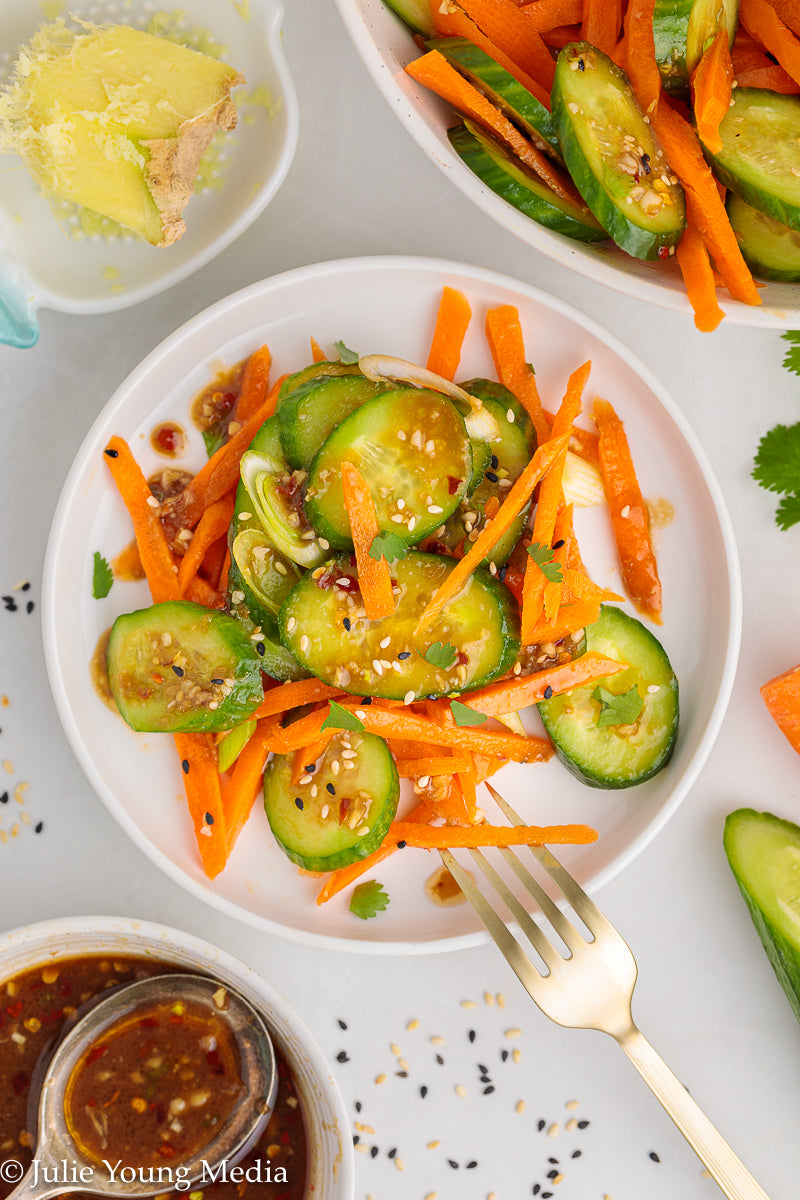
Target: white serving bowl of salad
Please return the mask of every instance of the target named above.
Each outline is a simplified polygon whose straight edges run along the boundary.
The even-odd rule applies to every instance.
[[[461,122],[453,107],[410,77],[404,67],[425,52],[409,27],[391,8],[386,0],[336,0],[340,15],[355,48],[384,99],[416,143],[459,190],[486,215],[526,245],[579,274],[637,300],[692,314],[681,274],[673,258],[663,261],[644,261],[621,252],[611,241],[582,242],[545,228],[488,188],[459,157],[447,136],[447,130]],[[762,303],[756,307],[730,298],[723,288],[717,291],[718,302],[728,320],[744,325],[794,329],[800,320],[800,284],[772,282],[758,285]],[[398,10],[415,11],[417,0],[397,0]]]
[[[118,983],[135,979],[136,964],[141,962],[147,975],[177,970],[211,975],[246,998],[265,1019],[277,1052],[290,1072],[295,1096],[288,1106],[279,1094],[278,1120],[291,1121],[299,1099],[305,1134],[305,1189],[297,1175],[292,1179],[292,1157],[283,1162],[292,1191],[308,1198],[324,1196],[328,1200],[352,1200],[354,1193],[354,1158],[343,1098],[326,1061],[308,1030],[278,991],[253,969],[225,951],[190,934],[155,923],[117,916],[70,916],[25,925],[0,934],[0,995],[6,996],[8,981],[16,981],[15,1002],[41,1031],[42,1044],[53,1035],[53,1008],[71,1003],[94,980],[101,979],[104,986],[116,971]],[[0,1072],[7,1076],[20,1071],[21,1053],[14,1044],[16,1064],[10,1069],[6,1058],[13,1043],[7,1037],[0,1049]],[[42,979],[34,977],[30,988],[25,986],[24,977],[40,968]],[[93,970],[87,967],[89,960],[101,960]],[[44,1020],[34,1019],[33,1005]],[[30,1062],[31,1044],[24,1051]]]
[[[426,894],[425,883],[438,866],[438,856],[409,848],[385,861],[367,877],[380,879],[391,901],[375,920],[360,919],[349,910],[349,891],[318,906],[319,880],[298,872],[276,843],[259,802],[241,832],[228,865],[212,882],[204,875],[182,793],[181,769],[171,736],[132,732],[98,695],[89,669],[96,647],[117,616],[150,604],[145,583],[116,581],[103,599],[92,598],[95,555],[111,560],[132,540],[129,519],[104,462],[103,451],[114,434],[126,438],[147,477],[164,465],[150,437],[162,422],[175,422],[186,432],[186,454],[176,465],[195,472],[206,459],[204,443],[191,418],[194,399],[221,370],[240,362],[265,341],[271,349],[274,376],[303,369],[311,360],[310,336],[332,355],[336,342],[361,353],[382,353],[424,364],[444,284],[465,294],[473,311],[456,378],[495,377],[483,330],[485,311],[500,305],[516,305],[545,408],[557,407],[570,373],[589,358],[592,364],[586,397],[609,396],[624,422],[644,495],[672,514],[657,534],[657,553],[664,594],[663,624],[656,629],[681,684],[681,726],[673,757],[660,773],[635,787],[602,791],[578,782],[558,761],[505,766],[493,781],[531,824],[586,823],[600,833],[592,845],[562,847],[562,858],[586,888],[594,890],[621,870],[661,829],[694,782],[718,731],[731,690],[738,651],[741,619],[740,583],[733,535],[717,483],[689,426],[662,388],[623,346],[588,318],[525,284],[479,268],[424,258],[384,257],[347,260],[301,268],[259,283],[219,302],[168,337],[124,382],[94,423],[66,480],[49,540],[43,594],[46,658],[55,702],[72,747],[94,789],[130,837],[161,869],[196,896],[242,921],[302,942],[376,952],[430,952],[474,944],[486,938],[469,905],[438,906]],[[623,591],[606,507],[576,509],[576,530],[589,572],[598,585]],[[524,715],[529,733],[542,732],[534,708]]]

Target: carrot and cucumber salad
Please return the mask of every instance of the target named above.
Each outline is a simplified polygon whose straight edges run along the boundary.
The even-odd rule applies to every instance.
[[[748,306],[761,304],[757,279],[800,282],[800,15],[792,0],[445,0],[385,0],[413,29],[419,55],[410,57],[404,69],[418,83],[446,100],[462,120],[447,131],[453,149],[486,187],[548,229],[581,242],[611,240],[624,252],[641,260],[677,261],[699,330],[713,331],[724,315],[716,299],[720,290]]]
[[[507,304],[484,314],[484,332],[499,378],[453,382],[473,317],[467,296],[444,288],[425,368],[380,354],[361,358],[340,342],[329,358],[313,342],[310,362],[271,382],[271,353],[262,346],[236,375],[208,442],[208,463],[165,496],[149,485],[124,438],[111,437],[103,454],[131,520],[138,559],[154,603],[116,618],[106,654],[110,690],[121,715],[134,730],[173,735],[199,853],[208,877],[219,875],[260,796],[275,840],[299,869],[321,875],[320,903],[348,886],[397,849],[594,841],[597,834],[586,825],[498,827],[488,823],[481,809],[478,786],[508,762],[539,764],[556,755],[590,787],[625,788],[648,779],[668,761],[678,729],[678,686],[665,650],[642,622],[617,607],[625,598],[594,583],[583,565],[573,519],[575,505],[605,505],[628,598],[650,623],[661,620],[661,589],[646,509],[622,422],[609,401],[590,397],[590,363],[575,364],[562,398],[540,395],[525,350],[519,311]],[[529,734],[519,713],[537,705],[548,736]],[[405,813],[400,780],[411,781],[415,807]]]

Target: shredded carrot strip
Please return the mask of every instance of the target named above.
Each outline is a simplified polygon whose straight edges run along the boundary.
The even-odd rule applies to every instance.
[[[529,20],[533,29],[540,33],[544,33],[563,25],[571,25],[581,22],[584,4],[582,0],[533,0],[533,2],[521,5],[520,10]]]
[[[528,412],[540,444],[550,438],[550,428],[544,413],[533,370],[526,358],[522,330],[517,307],[504,305],[487,311],[485,322],[485,333],[498,377],[501,383],[510,390]]]
[[[266,398],[272,361],[269,346],[263,345],[252,354],[248,360],[243,375],[240,394],[236,406],[236,419],[241,422],[246,420],[261,408]]]
[[[208,735],[196,733],[175,733],[174,738],[181,764],[185,793],[204,871],[209,878],[215,878],[223,869],[228,859],[228,846],[226,820],[222,800],[216,746]]]
[[[407,759],[398,762],[398,772],[401,778],[417,778],[445,776],[470,770],[472,765],[467,757],[449,756],[438,756]]]
[[[713,41],[703,54],[692,77],[693,109],[697,131],[701,141],[711,153],[717,153],[723,148],[719,131],[720,123],[729,110],[732,95],[733,67],[730,54],[727,28],[723,20]]]
[[[686,288],[688,298],[693,308],[695,325],[701,332],[711,332],[718,326],[724,315],[718,303],[713,269],[706,246],[699,231],[694,215],[694,201],[687,199],[687,224],[676,250],[676,256]]]
[[[800,42],[778,15],[774,7],[765,0],[740,0],[739,19],[745,28],[777,61],[796,83],[800,84]]]
[[[618,41],[622,24],[622,0],[583,0],[583,9],[581,27],[581,40],[588,42],[607,55],[611,55]]]
[[[787,26],[797,35],[800,36],[800,0],[770,0],[771,6],[782,21]]]
[[[753,69],[737,71],[735,76],[737,84],[742,87],[753,87],[788,95],[797,95],[800,91],[800,85],[781,67],[766,59],[766,66],[760,69]]]
[[[405,821],[392,824],[389,837],[404,841],[409,846],[428,849],[467,848],[486,846],[508,847],[520,845],[573,844],[587,844],[597,840],[597,832],[587,825],[525,826],[494,826],[487,824],[473,825],[469,827],[455,826],[434,827],[429,825]]]
[[[178,584],[180,595],[184,596],[189,582],[196,574],[209,547],[227,533],[234,512],[234,500],[230,497],[224,497],[207,508],[199,521],[187,550],[180,563],[178,574]]]
[[[252,715],[258,719],[276,714],[284,714],[297,707],[334,698],[342,694],[341,690],[330,686],[313,676],[312,678],[282,683],[266,692],[263,701]]]
[[[487,36],[545,88],[551,90],[554,77],[555,66],[547,48],[530,21],[511,0],[460,0],[460,6]]]
[[[596,652],[588,652],[573,660],[529,675],[501,681],[471,693],[467,698],[469,707],[490,717],[495,717],[504,713],[518,711],[553,695],[558,695],[598,678],[614,674],[624,669],[626,665]]]
[[[159,514],[159,507],[127,443],[120,437],[114,436],[109,441],[104,452],[106,461],[132,521],[141,563],[155,604],[179,598],[177,570]]]
[[[550,92],[520,68],[516,62],[490,40],[466,14],[455,5],[447,6],[442,4],[440,0],[430,0],[431,14],[435,28],[441,36],[462,37],[476,45],[507,71],[541,103],[545,108],[550,109]]]
[[[389,565],[384,556],[377,560],[370,556],[370,549],[380,531],[375,508],[367,482],[354,465],[346,460],[341,463],[342,484],[344,505],[350,525],[355,553],[359,588],[367,619],[371,621],[380,620],[394,612],[395,606]]]
[[[543,599],[543,609],[546,620],[553,622],[557,615],[564,589],[564,575],[575,536],[573,524],[573,505],[560,505],[552,533],[553,562],[561,568],[561,579],[545,581]]]
[[[465,296],[455,289],[445,286],[443,289],[430,350],[427,361],[427,368],[446,379],[453,380],[459,364],[463,343],[471,317],[471,308]]]
[[[221,609],[225,607],[226,601],[224,595],[200,576],[196,575],[188,581],[184,598],[209,608]]]
[[[278,716],[259,720],[255,731],[238,756],[232,772],[222,791],[221,803],[225,816],[227,832],[227,850],[229,855],[262,788],[263,774],[269,751],[268,747],[271,733],[278,725]]]
[[[657,106],[661,92],[661,79],[655,55],[653,24],[654,0],[629,0],[625,20],[625,26],[627,43],[626,70],[641,107],[646,115],[652,115]]]
[[[576,600],[578,601],[562,602],[555,625],[548,625],[544,619],[534,632],[534,643],[538,644],[555,643],[593,624],[599,619],[601,607],[600,601],[592,600]]]
[[[459,727],[454,723],[436,722],[429,718],[400,709],[388,710],[375,704],[361,710],[355,702],[347,702],[344,706],[357,713],[367,731],[386,737],[398,736],[502,758],[520,762],[547,761],[552,755],[551,743],[544,739],[485,729],[481,726]]]
[[[312,362],[317,363],[327,361],[327,355],[315,338],[311,336],[310,341],[310,345],[312,356]]]

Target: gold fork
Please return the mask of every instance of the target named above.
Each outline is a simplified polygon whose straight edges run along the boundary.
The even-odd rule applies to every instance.
[[[593,1029],[607,1033],[615,1039],[730,1200],[770,1200],[682,1084],[634,1024],[631,1012],[631,999],[638,971],[632,952],[618,932],[546,847],[529,848],[593,937],[589,942],[575,927],[511,850],[499,852],[570,952],[566,958],[536,923],[481,851],[469,851],[480,870],[503,901],[545,965],[545,971],[535,965],[468,873],[449,850],[441,851],[442,859],[532,999],[549,1018],[566,1027]],[[485,784],[509,822],[518,826],[523,821],[489,783]]]

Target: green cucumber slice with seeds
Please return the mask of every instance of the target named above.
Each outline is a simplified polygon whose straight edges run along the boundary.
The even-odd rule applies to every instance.
[[[291,784],[293,755],[272,755],[264,774],[264,806],[271,830],[281,848],[290,859],[305,870],[323,872],[334,870],[365,858],[381,845],[395,813],[400,791],[397,767],[384,740],[370,733],[342,731],[336,733],[313,773],[301,776],[302,782]],[[344,762],[354,765],[348,770],[340,769]]]
[[[800,232],[777,221],[749,205],[734,193],[730,193],[726,205],[728,216],[737,239],[743,256],[754,275],[765,280],[788,282],[800,282]]]
[[[593,220],[589,212],[568,200],[559,197],[519,160],[509,154],[497,140],[471,122],[465,121],[463,125],[447,130],[448,139],[460,158],[490,190],[544,227],[577,240],[594,241],[605,240],[608,236],[605,230]]]
[[[679,722],[678,682],[660,641],[639,621],[613,606],[603,605],[599,620],[586,628],[586,648],[628,664],[625,670],[541,702],[537,705],[546,730],[555,746],[557,755],[569,770],[588,785],[606,789],[630,787],[648,780],[665,766],[673,750]],[[593,695],[599,687],[616,696],[623,696],[636,686],[642,706],[639,716],[629,724],[598,724],[602,704]]]
[[[559,54],[552,93],[553,113],[567,169],[589,209],[619,247],[635,257],[648,260],[667,256],[685,228],[685,201],[682,187],[673,175],[663,151],[641,109],[626,76],[607,56],[585,42],[568,44]]]
[[[290,472],[284,460],[261,450],[249,448],[242,457],[240,466],[242,483],[246,493],[245,501],[272,546],[283,556],[302,567],[312,569],[324,561],[327,549],[318,541],[314,530],[306,519],[302,501],[302,487],[306,472]]]
[[[732,812],[725,821],[724,847],[732,871],[741,891],[764,949],[796,1015],[800,1020],[800,826],[770,814],[747,808]]]
[[[720,124],[720,135],[723,145],[719,153],[707,155],[715,176],[727,187],[752,206],[782,224],[800,231],[800,168],[798,164],[798,142],[800,138],[800,98],[752,88],[736,88],[733,93],[733,103]]]
[[[716,34],[722,20],[727,26],[730,46],[733,44],[738,18],[739,0],[655,0],[653,23],[655,54],[665,91],[674,96],[689,97],[691,75],[697,66],[708,43]]]
[[[560,148],[551,112],[511,74],[483,50],[465,38],[435,38],[426,43],[428,48],[437,50],[463,75],[532,140],[537,147],[562,163]]]
[[[246,529],[237,535],[231,548],[231,562],[236,566],[239,586],[250,609],[257,606],[260,612],[265,612],[276,618],[282,604],[303,573],[296,564],[278,553],[271,545],[266,534],[256,529]]]
[[[320,374],[290,392],[277,410],[282,448],[288,464],[293,468],[307,468],[325,440],[341,422],[363,403],[386,390],[387,385],[370,381],[356,371],[334,376]]]
[[[335,429],[324,443],[310,466],[304,508],[318,535],[336,549],[352,547],[349,522],[343,503],[341,464],[347,459],[359,470],[369,486],[380,529],[391,530],[407,544],[418,542],[451,515],[467,487],[472,474],[471,446],[463,418],[446,396],[426,389],[411,387],[388,391],[363,404]]]
[[[119,713],[134,730],[145,732],[219,731],[232,728],[250,716],[262,701],[261,659],[241,624],[233,616],[186,601],[168,601],[118,617],[112,626],[107,649],[108,679]]]
[[[340,554],[325,564],[324,570],[308,574],[295,586],[280,611],[279,622],[281,640],[300,664],[323,681],[352,693],[403,700],[411,696],[436,696],[482,686],[509,670],[519,650],[519,622],[517,605],[507,588],[480,567],[427,632],[422,646],[415,630],[420,616],[433,594],[457,564],[454,559],[412,550],[391,565],[396,605],[395,613],[378,621],[368,621],[364,615],[353,556]],[[453,664],[445,668],[431,665],[424,656],[429,646],[436,642],[453,646]]]

